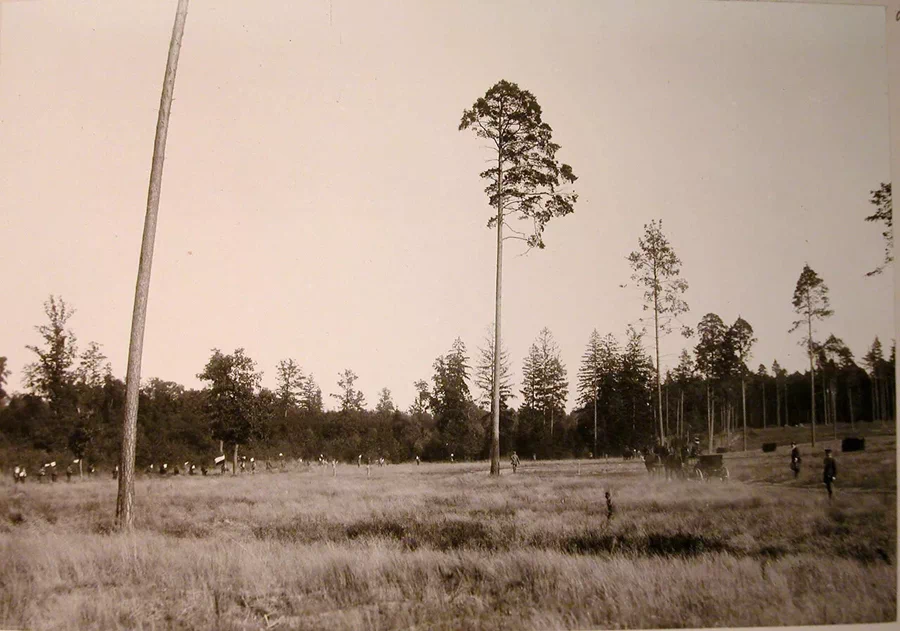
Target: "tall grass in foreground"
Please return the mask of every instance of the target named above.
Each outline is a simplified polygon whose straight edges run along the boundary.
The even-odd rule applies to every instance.
[[[338,475],[315,469],[287,474],[216,478],[146,479],[137,482],[137,530],[133,536],[110,533],[116,486],[110,479],[77,484],[5,486],[0,542],[0,626],[37,628],[310,629],[478,628],[693,627],[877,622],[896,619],[896,498],[886,493],[846,492],[830,506],[820,491],[754,485],[671,483],[647,477],[637,463],[595,461],[575,463],[537,463],[495,480],[485,476],[483,465],[405,465],[373,469],[371,480],[355,466],[338,468]],[[617,512],[608,521],[603,493],[610,489]]]

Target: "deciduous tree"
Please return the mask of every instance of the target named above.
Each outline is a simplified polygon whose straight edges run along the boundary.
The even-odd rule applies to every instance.
[[[365,400],[364,396],[360,391],[356,390],[354,385],[358,377],[352,370],[346,368],[339,376],[338,385],[341,391],[336,394],[331,394],[331,397],[339,401],[340,410],[344,412],[350,412],[354,411],[359,412],[363,411],[365,407]]]
[[[213,354],[202,372],[197,375],[198,379],[208,382],[205,392],[205,412],[210,422],[213,438],[233,445],[233,473],[237,472],[239,446],[262,436],[264,419],[258,406],[257,396],[260,388],[261,374],[257,372],[255,362],[245,354],[244,349],[238,348],[232,354],[224,355],[217,349],[213,349]]]
[[[26,365],[24,372],[26,385],[32,393],[42,397],[47,401],[51,412],[58,422],[74,411],[75,397],[74,386],[77,374],[75,364],[77,353],[76,337],[67,326],[68,321],[74,314],[74,310],[61,298],[51,296],[44,304],[44,310],[49,322],[35,327],[43,340],[43,346],[29,345],[25,347],[37,356],[36,361]]]

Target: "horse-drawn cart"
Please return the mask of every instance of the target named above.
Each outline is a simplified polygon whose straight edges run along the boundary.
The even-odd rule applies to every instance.
[[[729,476],[728,469],[724,464],[722,454],[709,454],[705,455],[699,455],[692,472],[691,478],[702,481],[712,478],[717,478],[723,481],[727,481]]]

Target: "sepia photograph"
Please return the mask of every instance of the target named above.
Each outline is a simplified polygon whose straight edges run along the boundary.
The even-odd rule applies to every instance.
[[[893,5],[711,0],[327,0],[252,2],[232,0],[0,0],[0,629],[359,630],[748,628],[897,622],[897,450],[891,116],[900,16]]]

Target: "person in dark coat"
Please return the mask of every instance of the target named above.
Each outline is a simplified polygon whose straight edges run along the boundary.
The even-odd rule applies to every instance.
[[[825,449],[825,457],[823,463],[823,481],[828,492],[829,500],[831,500],[833,495],[833,482],[836,478],[837,468],[835,459],[832,456],[832,449]]]
[[[800,469],[801,458],[799,449],[796,444],[797,443],[792,443],[791,458],[791,462],[790,467],[794,474],[795,479],[798,477]]]

